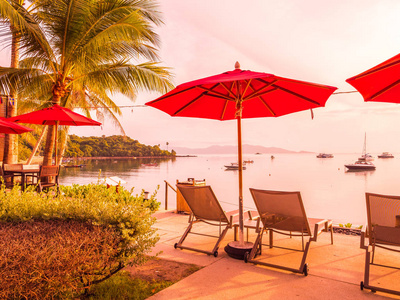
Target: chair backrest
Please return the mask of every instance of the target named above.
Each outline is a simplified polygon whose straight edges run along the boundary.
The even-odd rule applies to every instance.
[[[394,196],[366,193],[366,200],[368,224],[368,230],[370,238],[370,242],[400,246],[400,196]]]
[[[229,220],[216,197],[212,190],[210,186],[199,186],[183,185],[177,184],[177,187],[187,203],[195,217],[198,219],[225,223],[229,223]]]
[[[254,189],[251,188],[250,190],[263,224],[272,229],[296,232],[301,232],[305,235],[311,235],[310,226],[306,214],[300,192],[294,192],[274,191]]]
[[[45,177],[55,177],[59,175],[59,166],[41,166],[40,168],[40,172],[39,176],[40,178]]]

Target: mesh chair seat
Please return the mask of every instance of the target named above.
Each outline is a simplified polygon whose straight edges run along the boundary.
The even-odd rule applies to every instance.
[[[291,271],[297,273],[308,274],[308,266],[306,263],[306,259],[309,249],[311,241],[316,241],[319,234],[323,231],[331,230],[331,244],[333,244],[332,221],[325,219],[308,219],[304,207],[300,192],[293,192],[271,191],[255,189],[250,189],[254,201],[262,224],[261,228],[256,229],[258,234],[252,250],[245,255],[245,261],[248,262]],[[303,254],[299,268],[294,268],[281,265],[271,264],[267,262],[256,260],[256,256],[261,255],[263,243],[262,238],[264,232],[269,232],[269,248],[274,247],[273,234],[275,232],[290,236],[301,236],[302,240],[302,250]],[[304,245],[304,237],[310,238]],[[299,249],[288,249],[297,251]],[[311,227],[310,224],[314,225]]]
[[[233,219],[235,212],[225,213],[210,186],[190,186],[177,184],[177,188],[182,195],[189,207],[190,207],[191,213],[189,217],[189,224],[187,228],[178,243],[173,246],[176,248],[185,249],[205,253],[217,257],[219,246],[226,234],[228,229],[232,227]],[[219,227],[219,236],[212,236],[213,237],[218,238],[212,250],[210,251],[197,248],[184,246],[183,243],[189,234],[193,234],[211,236],[210,235],[192,232],[193,226],[197,222],[202,222],[209,225]]]
[[[397,295],[400,295],[400,290],[396,290],[373,285],[370,284],[370,265],[376,265],[385,268],[400,269],[391,265],[374,264],[374,260],[376,253],[376,248],[383,248],[387,250],[400,253],[400,196],[381,195],[381,194],[366,193],[367,222],[367,228],[362,230],[360,244],[361,248],[366,250],[364,278],[360,285],[361,289],[365,288],[375,291],[380,291]],[[365,240],[367,236],[369,240],[367,246]]]

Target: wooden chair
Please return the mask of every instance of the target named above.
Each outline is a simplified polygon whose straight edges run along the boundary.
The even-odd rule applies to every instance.
[[[4,171],[3,166],[0,166],[0,176],[2,181],[1,184],[5,183],[6,188],[12,188],[14,185],[14,175],[10,174],[4,174]],[[10,179],[12,180],[9,180]]]
[[[290,271],[297,273],[301,273],[308,276],[308,267],[306,260],[311,241],[316,241],[319,234],[323,231],[331,230],[331,244],[333,244],[332,220],[322,219],[307,218],[300,192],[266,191],[268,190],[249,189],[256,205],[259,216],[258,223],[255,227],[258,234],[251,252],[245,252],[244,261]],[[254,259],[262,253],[262,237],[264,232],[269,232],[269,248],[277,247],[295,251],[301,251],[303,254],[299,268],[288,267]],[[274,232],[292,237],[301,237],[301,249],[285,248],[274,245],[273,234]],[[308,242],[303,240],[308,236]]]
[[[375,263],[374,259],[376,255],[376,248],[386,249],[387,250],[396,252],[400,254],[400,196],[394,196],[366,193],[366,204],[368,220],[367,226],[364,226],[361,234],[360,247],[366,250],[364,280],[360,285],[361,290],[366,289],[400,295],[400,289],[395,290],[382,287],[382,286],[371,285],[369,281],[370,277],[370,266],[373,265],[384,268],[387,268],[395,270],[400,270],[400,269],[393,260],[391,265]],[[370,243],[366,244],[366,239],[368,237]]]
[[[58,195],[59,191],[59,171],[60,167],[58,166],[41,166],[40,169],[38,176],[32,175],[27,175],[27,177],[32,177],[32,183],[34,184],[35,178],[38,192],[42,192],[44,188],[45,189],[47,190],[51,187],[55,186]]]

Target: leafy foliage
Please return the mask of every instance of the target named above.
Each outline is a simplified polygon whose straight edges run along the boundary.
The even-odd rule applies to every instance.
[[[151,216],[153,210],[159,208],[153,194],[149,200],[145,200],[143,195],[133,196],[121,186],[118,192],[113,189],[107,189],[104,185],[92,184],[83,186],[61,187],[62,192],[57,198],[51,193],[36,193],[31,186],[22,193],[17,187],[6,193],[3,185],[0,190],[0,228],[8,228],[9,238],[20,236],[25,225],[33,230],[40,224],[44,226],[53,222],[60,222],[58,226],[49,226],[61,228],[57,234],[47,234],[49,229],[39,231],[44,234],[26,234],[19,243],[10,243],[9,239],[0,242],[9,244],[0,247],[8,250],[1,253],[0,260],[1,272],[9,272],[10,276],[0,276],[5,280],[13,280],[23,285],[18,289],[20,297],[29,291],[32,284],[38,287],[38,295],[30,298],[42,299],[54,297],[60,293],[69,294],[79,294],[92,285],[108,278],[126,266],[143,263],[146,259],[146,255],[158,240],[155,230],[152,226],[156,220]],[[24,248],[22,244],[29,248],[30,257],[34,258],[31,263],[27,264],[21,269],[17,266],[10,264],[13,253]],[[98,237],[87,240],[80,234],[86,232],[85,228]],[[72,272],[67,260],[77,268],[77,272]],[[4,288],[14,284],[0,284]],[[80,256],[92,257],[87,261]],[[10,298],[21,298],[11,294]],[[21,259],[25,259],[22,254]]]
[[[98,137],[79,137],[75,135],[71,135],[67,145],[67,149],[65,153],[65,157],[130,157],[153,156],[173,156],[176,154],[172,149],[172,152],[161,150],[158,145],[150,146],[142,144],[137,141],[125,136],[118,135]]]
[[[106,300],[114,300],[137,299],[146,299],[151,296],[163,289],[164,289],[173,284],[173,282],[166,281],[156,282],[157,281],[150,282],[136,278],[132,278],[128,273],[121,273],[123,274],[118,274],[101,283],[93,288],[90,295],[87,299],[93,300],[97,299]]]
[[[162,23],[157,1],[151,0],[129,0],[123,1],[117,0],[55,1],[43,0],[33,1],[28,10],[12,1],[0,0],[0,25],[9,23],[18,29],[2,30],[0,44],[10,46],[12,35],[17,33],[20,40],[21,59],[18,67],[10,68],[0,67],[0,92],[8,94],[10,90],[16,90],[21,101],[20,108],[41,108],[56,104],[73,109],[79,107],[89,118],[92,111],[96,111],[97,116],[101,121],[107,115],[123,133],[122,127],[116,116],[122,113],[111,97],[116,94],[121,94],[133,101],[141,90],[165,93],[173,87],[169,68],[162,66],[158,61],[159,38],[154,28]],[[43,165],[51,165],[55,134],[51,124],[47,134]]]

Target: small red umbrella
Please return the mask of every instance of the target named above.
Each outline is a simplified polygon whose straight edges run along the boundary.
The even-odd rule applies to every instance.
[[[175,117],[189,117],[222,120],[237,119],[238,141],[239,187],[239,247],[244,245],[243,230],[243,203],[242,180],[243,161],[242,157],[241,124],[241,118],[277,117],[295,112],[324,106],[328,98],[337,88],[329,86],[294,80],[276,76],[271,74],[241,70],[239,63],[235,63],[235,70],[182,84],[166,94],[145,104],[161,110]]]
[[[33,129],[11,122],[4,118],[0,118],[0,133],[9,134],[21,134],[23,133],[32,131]]]
[[[8,119],[11,121],[22,123],[34,124],[49,125],[57,125],[76,126],[80,126],[91,125],[98,126],[102,124],[96,121],[74,112],[67,108],[55,104],[51,107],[16,116]]]
[[[385,102],[400,103],[400,53],[382,63],[360,74],[345,80],[361,93],[365,101]]]
[[[56,150],[55,154],[57,158],[57,129],[58,125],[73,126],[100,126],[101,123],[76,113],[69,109],[56,104],[51,107],[16,116],[8,119],[11,121],[23,123],[33,124],[50,125],[56,125],[55,128],[56,132],[55,139],[55,148]]]

